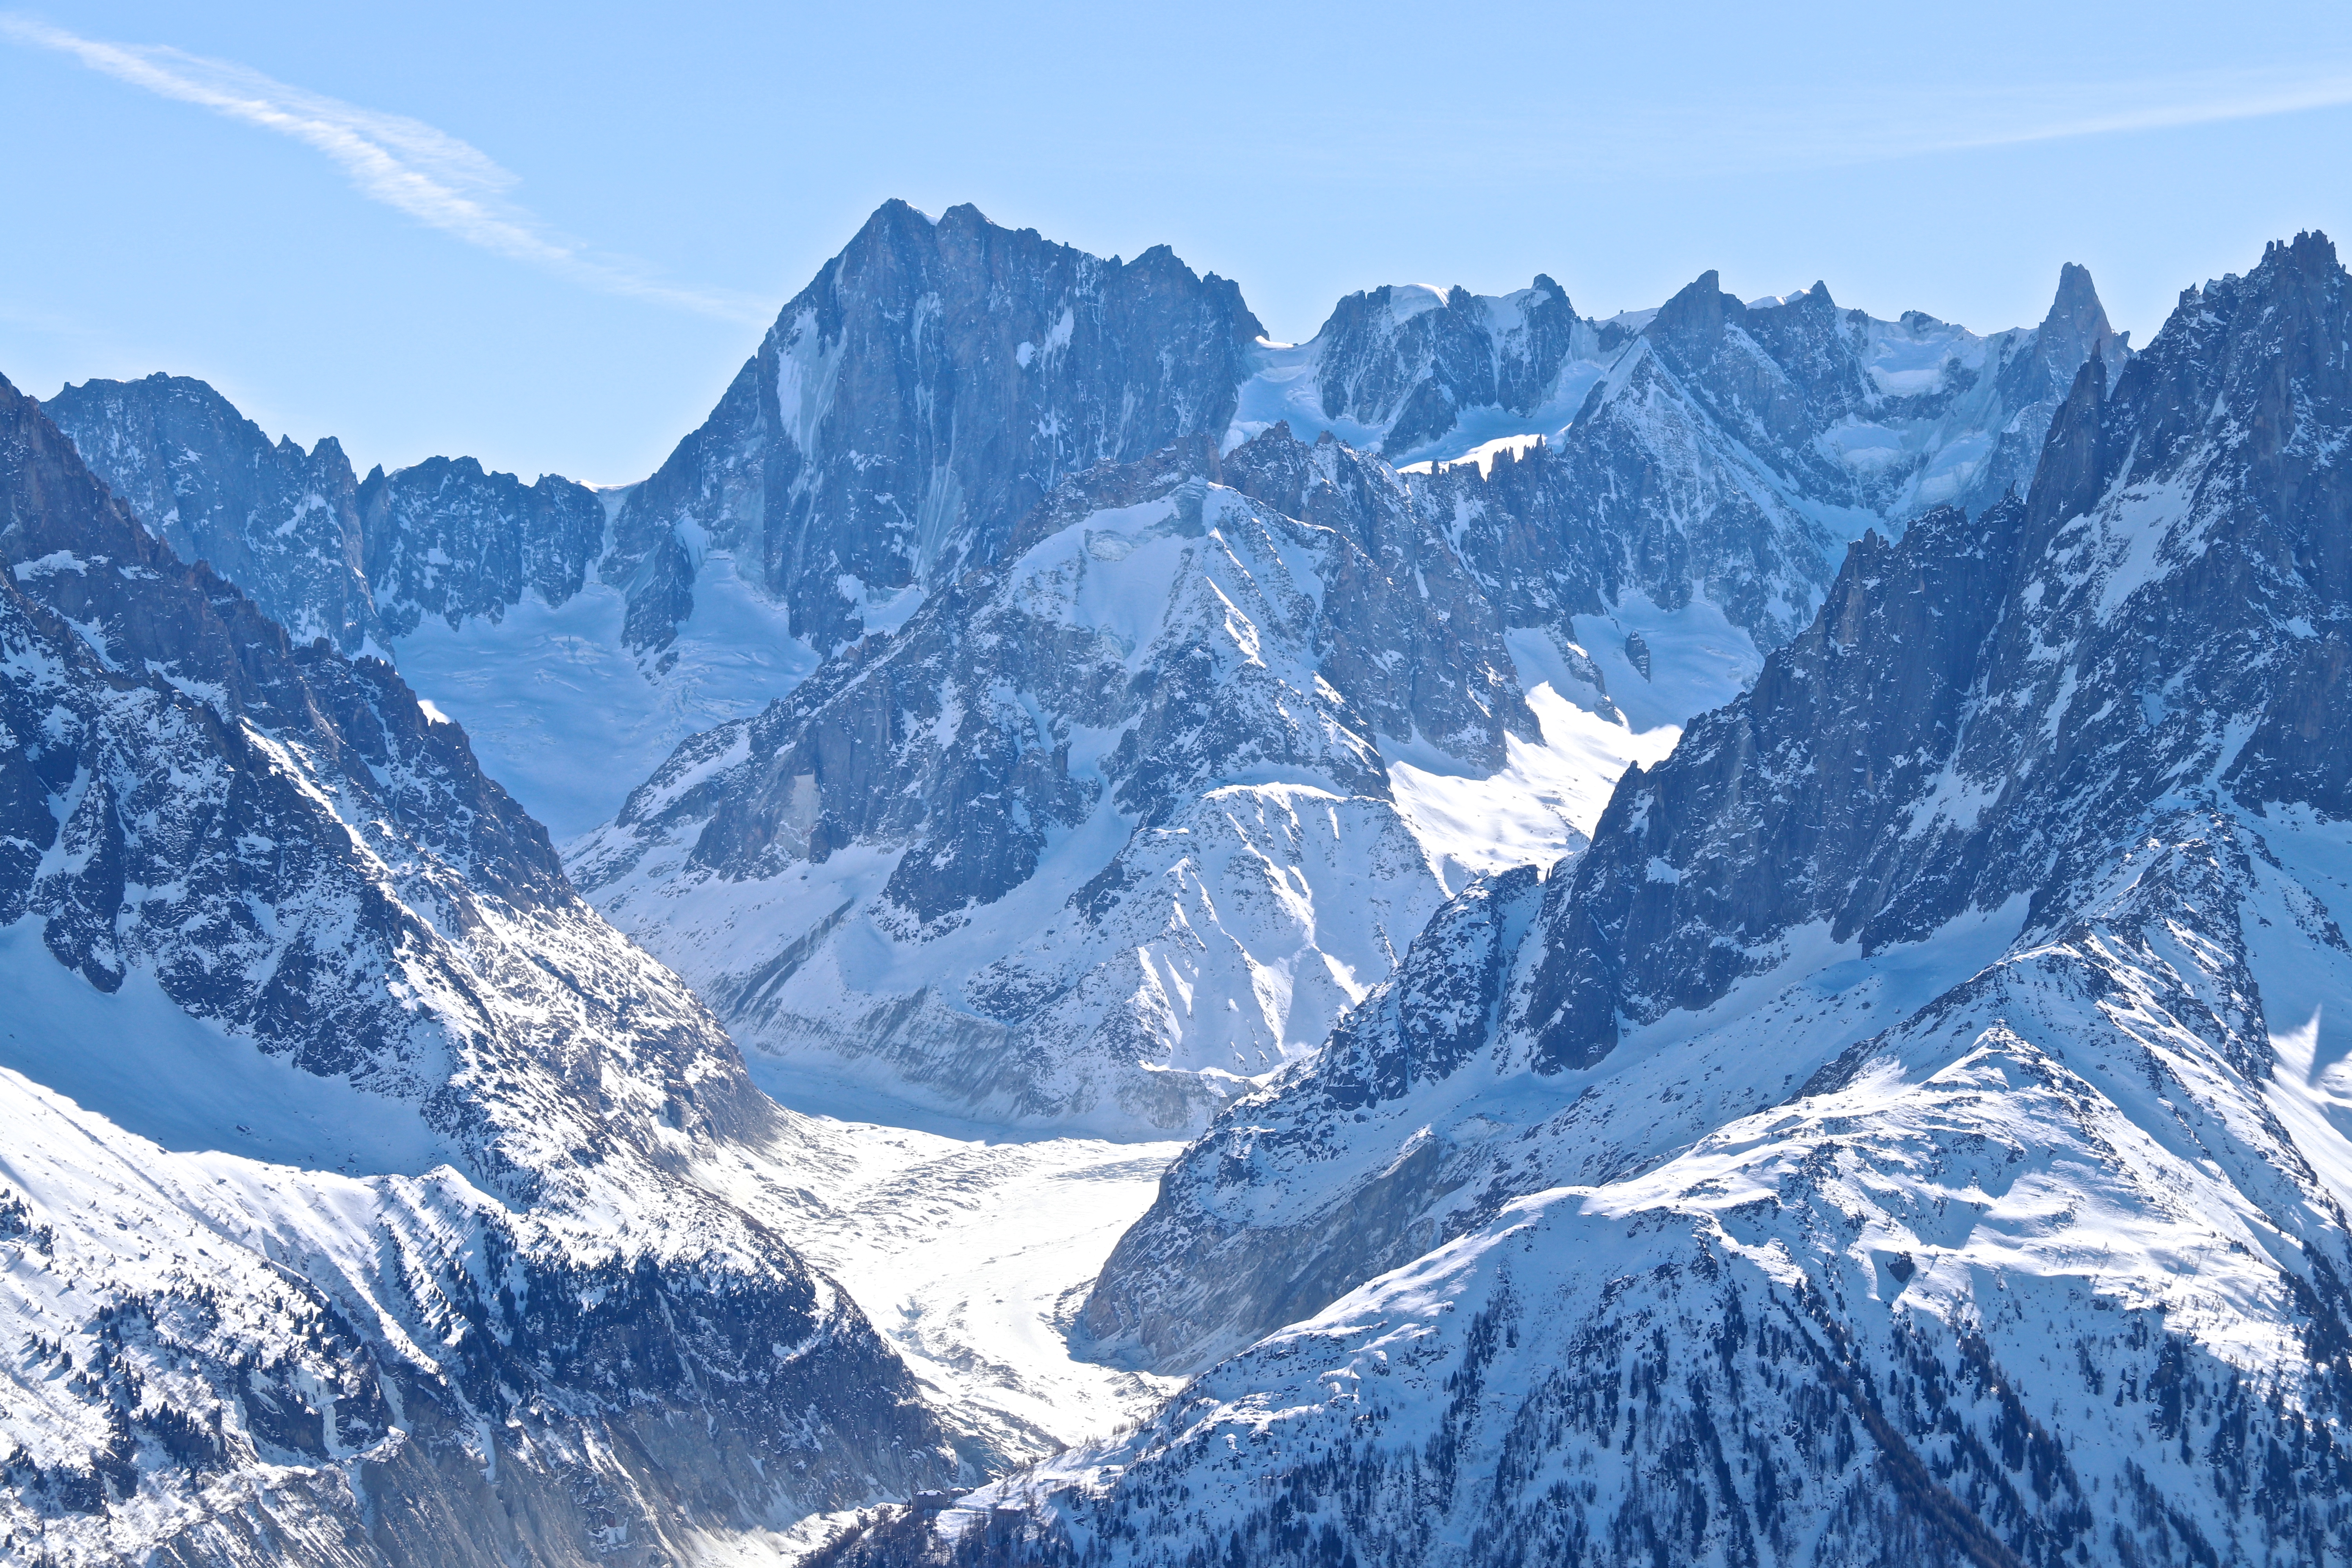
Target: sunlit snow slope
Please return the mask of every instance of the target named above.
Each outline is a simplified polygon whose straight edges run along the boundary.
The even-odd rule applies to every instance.
[[[35,405],[0,381],[0,967],[12,1005],[0,1025],[0,1555],[195,1563],[653,1561],[694,1531],[773,1522],[953,1478],[959,1462],[911,1378],[849,1300],[793,1251],[773,1187],[735,1193],[712,1177],[745,1159],[782,1159],[795,1122],[754,1089],[724,1031],[675,976],[623,939],[572,892],[546,838],[383,662],[292,640],[205,565],[188,566],[107,494]]]
[[[2254,271],[2189,290],[2157,341],[2117,375],[2086,363],[2053,422],[2029,494],[1856,543],[1819,613],[1732,704],[1693,721],[1667,760],[1621,783],[1581,858],[1549,879],[1510,871],[1453,899],[1329,1045],[1219,1118],[1113,1257],[1085,1312],[1098,1344],[1198,1376],[1152,1424],[981,1492],[938,1530],[894,1517],[831,1563],[935,1562],[1154,1563],[1205,1544],[1251,1563],[2321,1563],[2352,1550],[2352,1223],[2347,1223],[2352,759],[2344,647],[2352,619],[2352,284],[2321,236],[2271,247]]]
[[[1317,1044],[1335,1016],[1379,980],[1445,890],[1388,790],[1379,736],[1396,731],[1496,762],[1507,724],[1535,736],[1499,640],[1375,570],[1365,547],[1338,530],[1296,521],[1216,481],[1220,460],[1202,448],[1150,464],[1101,470],[1040,511],[1013,562],[928,603],[899,636],[836,660],[762,716],[698,738],[637,794],[618,823],[572,847],[573,876],[624,928],[683,966],[751,1049],[973,1112],[1124,1133],[1188,1127],[1244,1080]],[[1468,643],[1469,658],[1396,660]]]

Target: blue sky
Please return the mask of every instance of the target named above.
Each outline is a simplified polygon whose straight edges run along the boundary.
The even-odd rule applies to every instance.
[[[610,482],[642,477],[708,410],[773,313],[887,196],[935,212],[958,202],[1105,255],[1170,242],[1191,265],[1231,276],[1276,337],[1310,336],[1339,294],[1394,280],[1506,290],[1548,271],[1588,314],[1654,304],[1710,266],[1748,297],[1826,280],[1837,300],[1888,316],[1914,308],[1987,331],[2039,320],[2063,260],[2090,266],[2114,319],[2144,342],[2186,284],[2252,265],[2265,240],[2315,226],[2352,239],[2352,7],[2332,5],[646,5],[366,3],[0,4],[0,95],[15,140],[0,168],[0,373],[38,396],[66,381],[166,370],[211,379],[273,434],[338,435],[360,465],[468,452],[499,468]]]

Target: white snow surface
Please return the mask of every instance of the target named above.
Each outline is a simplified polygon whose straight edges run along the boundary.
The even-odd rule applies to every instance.
[[[11,1003],[0,1025],[0,1068],[9,1069],[134,1136],[174,1151],[233,1151],[246,1157],[314,1170],[418,1174],[457,1156],[406,1104],[301,1069],[207,1021],[192,1016],[164,995],[149,971],[134,968],[110,996],[57,963],[41,942],[38,919],[28,918],[0,931],[0,973],[7,976]]]
[[[829,1083],[754,1058],[761,1082],[796,1112],[794,1138],[782,1167],[746,1166],[746,1181],[790,1184],[795,1247],[841,1283],[915,1373],[934,1403],[1007,1460],[1026,1461],[1103,1437],[1152,1412],[1179,1382],[1076,1358],[1068,1332],[1097,1268],[1118,1237],[1149,1206],[1162,1171],[1182,1145],[1020,1134],[943,1117],[837,1082]]]
[[[1436,1138],[1497,1173],[1531,1190],[1432,1250],[1207,1370],[1138,1433],[1075,1451],[971,1495],[951,1529],[1017,1502],[1117,1562],[1153,1562],[1169,1542],[1263,1531],[1290,1457],[1325,1454],[1382,1478],[1348,1520],[1352,1539],[1398,1542],[1402,1561],[1471,1564],[1514,1529],[1578,1536],[1654,1502],[1646,1477],[1669,1473],[1685,1402],[1739,1416],[1783,1479],[1801,1475],[1813,1498],[1873,1485],[1874,1446],[1814,1444],[1791,1397],[1815,1363],[1774,1331],[1837,1321],[1832,1348],[1869,1372],[1895,1424],[1932,1462],[1963,1462],[1959,1434],[1993,1451],[1995,1430],[2023,1416],[2061,1436],[2065,1495],[2081,1497],[2099,1530],[2137,1499],[2163,1499],[2230,1560],[2263,1562],[2263,1522],[2214,1500],[2211,1459],[2181,1439],[2158,1401],[2170,1364],[2185,1364],[2213,1399],[2258,1389],[2276,1419],[2333,1425],[2325,1377],[2305,1351],[2298,1291],[2319,1267],[2341,1271],[2352,1146],[2343,1065],[2352,1033],[2325,1020],[2352,1002],[2352,957],[2320,929],[2352,899],[2352,829],[2295,811],[2222,832],[2275,854],[2241,857],[2242,910],[2202,930],[2141,924],[2135,891],[2169,866],[2205,863],[2209,844],[2152,840],[2123,864],[2090,925],[2056,939],[2017,932],[2023,904],[1960,920],[1926,942],[1864,959],[1818,933],[1791,933],[1781,963],[1703,1012],[1675,1014],[1631,1036],[1596,1068],[1541,1080],[1504,1058],[1376,1113],[1390,1136],[1351,1127],[1340,1158],[1270,1164],[1247,1127],[1222,1135],[1258,1173],[1234,1194],[1258,1219],[1303,1216],[1396,1157],[1400,1137]],[[2182,987],[2228,1002],[2227,923],[2247,931],[2283,1060],[2270,1083],[2251,1081],[2181,1009]],[[1465,1484],[1433,1486],[1402,1456],[1443,1453]],[[1794,1099],[1792,1088],[1843,1053],[1842,1071]],[[1728,1399],[1717,1388],[1737,1346],[1743,1377]],[[1922,1378],[1945,1385],[1939,1402],[1915,1415]],[[1672,1392],[1642,1410],[1641,1382]],[[1573,1479],[1564,1512],[1549,1479]],[[1113,1496],[1121,1532],[1100,1533]],[[1970,1353],[2000,1376],[1970,1377]]]
[[[530,593],[498,620],[470,617],[455,628],[432,616],[394,644],[393,658],[404,679],[436,710],[462,724],[484,772],[505,786],[562,843],[611,818],[635,785],[655,772],[684,738],[749,712],[788,692],[818,664],[818,654],[792,636],[784,607],[740,575],[732,554],[717,551],[704,557],[693,584],[694,610],[675,642],[649,658],[634,654],[622,642],[625,595],[593,577],[565,604],[551,608]]]
[[[1498,456],[1507,452],[1517,458],[1545,444],[1547,437],[1540,433],[1507,434],[1473,446],[1460,457],[1425,459],[1396,465],[1398,472],[1428,474],[1441,468],[1462,465],[1475,466],[1482,476],[1489,475]]]
[[[1762,662],[1753,640],[1702,597],[1667,612],[1637,593],[1627,595],[1611,615],[1572,617],[1577,642],[1540,628],[1519,628],[1505,635],[1522,689],[1541,727],[1539,742],[1507,736],[1507,765],[1491,776],[1476,777],[1434,747],[1384,741],[1383,752],[1398,810],[1452,895],[1473,877],[1522,865],[1550,866],[1586,843],[1627,766],[1653,764],[1670,753],[1686,720],[1730,700],[1753,679]],[[1633,635],[1642,636],[1650,649],[1650,673],[1642,674],[1626,651]]]

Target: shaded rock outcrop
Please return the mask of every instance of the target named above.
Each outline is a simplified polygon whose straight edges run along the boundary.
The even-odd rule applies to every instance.
[[[793,633],[822,650],[853,638],[897,595],[927,591],[1001,559],[1013,526],[1064,479],[1099,463],[1139,460],[1186,435],[1225,429],[1259,325],[1230,281],[1194,274],[1162,246],[1129,261],[1103,259],[991,223],[968,204],[931,218],[895,200],[881,206],[848,247],[790,302],[709,418],[624,505],[604,576],[627,590],[632,646],[660,647],[691,612],[693,575],[701,549],[722,545],[758,563],[765,587],[789,607]]]
[[[1,1047],[2,1325],[14,1356],[0,1432],[0,1540],[10,1552],[201,1563],[555,1563],[670,1560],[698,1530],[751,1528],[950,1478],[957,1463],[905,1371],[847,1299],[792,1252],[783,1214],[713,1179],[714,1162],[791,1158],[796,1124],[752,1087],[725,1032],[679,981],[613,931],[573,891],[542,830],[476,767],[462,730],[427,715],[387,664],[293,640],[207,565],[184,563],[99,483],[35,404],[0,382],[0,952],[15,1007]]]

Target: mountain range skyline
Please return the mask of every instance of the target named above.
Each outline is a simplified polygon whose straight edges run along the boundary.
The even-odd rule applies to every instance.
[[[1855,308],[1826,282],[1746,299],[1702,269],[1639,310],[1602,311],[1546,270],[1494,295],[1392,284],[1342,296],[1307,343],[1273,345],[1240,286],[1160,247],[1114,258],[956,206],[890,201],[857,223],[635,483],[524,482],[461,451],[397,468],[272,437],[201,378],[87,378],[43,403],[0,384],[0,1552],[94,1563],[1012,1564],[1966,1563],[2320,1563],[2351,1546],[2352,919],[2352,275],[2317,228],[2274,238],[2178,298],[2145,343],[2110,320],[2092,266],[2058,264],[2027,324],[1995,331]]]
[[[1651,307],[1710,267],[1745,299],[1828,281],[1840,299],[1889,318],[1914,308],[1987,331],[2031,323],[2059,263],[2090,266],[2117,325],[2147,340],[2184,280],[2220,277],[2268,237],[2352,223],[2328,183],[2298,180],[2294,149],[2340,128],[2352,39],[2336,7],[2294,4],[2201,33],[2192,6],[1993,5],[1943,17],[1816,6],[1802,25],[1732,9],[1686,29],[1613,7],[1482,7],[1441,47],[1397,50],[1386,40],[1427,36],[1423,13],[1376,6],[1339,30],[1300,7],[1212,8],[1202,31],[1034,7],[984,24],[934,7],[899,29],[862,15],[802,7],[647,21],[593,5],[550,26],[533,12],[425,5],[392,16],[263,4],[201,16],[133,0],[96,12],[20,10],[0,46],[0,89],[30,122],[76,129],[5,174],[7,200],[50,223],[60,240],[0,258],[0,353],[28,390],[165,370],[215,384],[274,434],[341,437],[362,468],[469,451],[496,469],[617,484],[642,477],[723,385],[743,342],[884,196],[938,213],[961,202],[1105,257],[1170,243],[1191,266],[1236,279],[1276,339],[1309,338],[1337,299],[1389,282],[1501,293],[1546,272],[1592,315]],[[451,198],[422,215],[385,201],[331,149],[351,136],[396,160],[391,195],[425,179]],[[1111,86],[1139,58],[1186,73],[1186,114],[1135,115]],[[1074,67],[1048,89],[994,92],[1051,56]],[[828,61],[778,92],[761,61]],[[656,296],[663,289],[722,303],[719,317]],[[1351,110],[1365,93],[1385,104],[1377,125]]]

